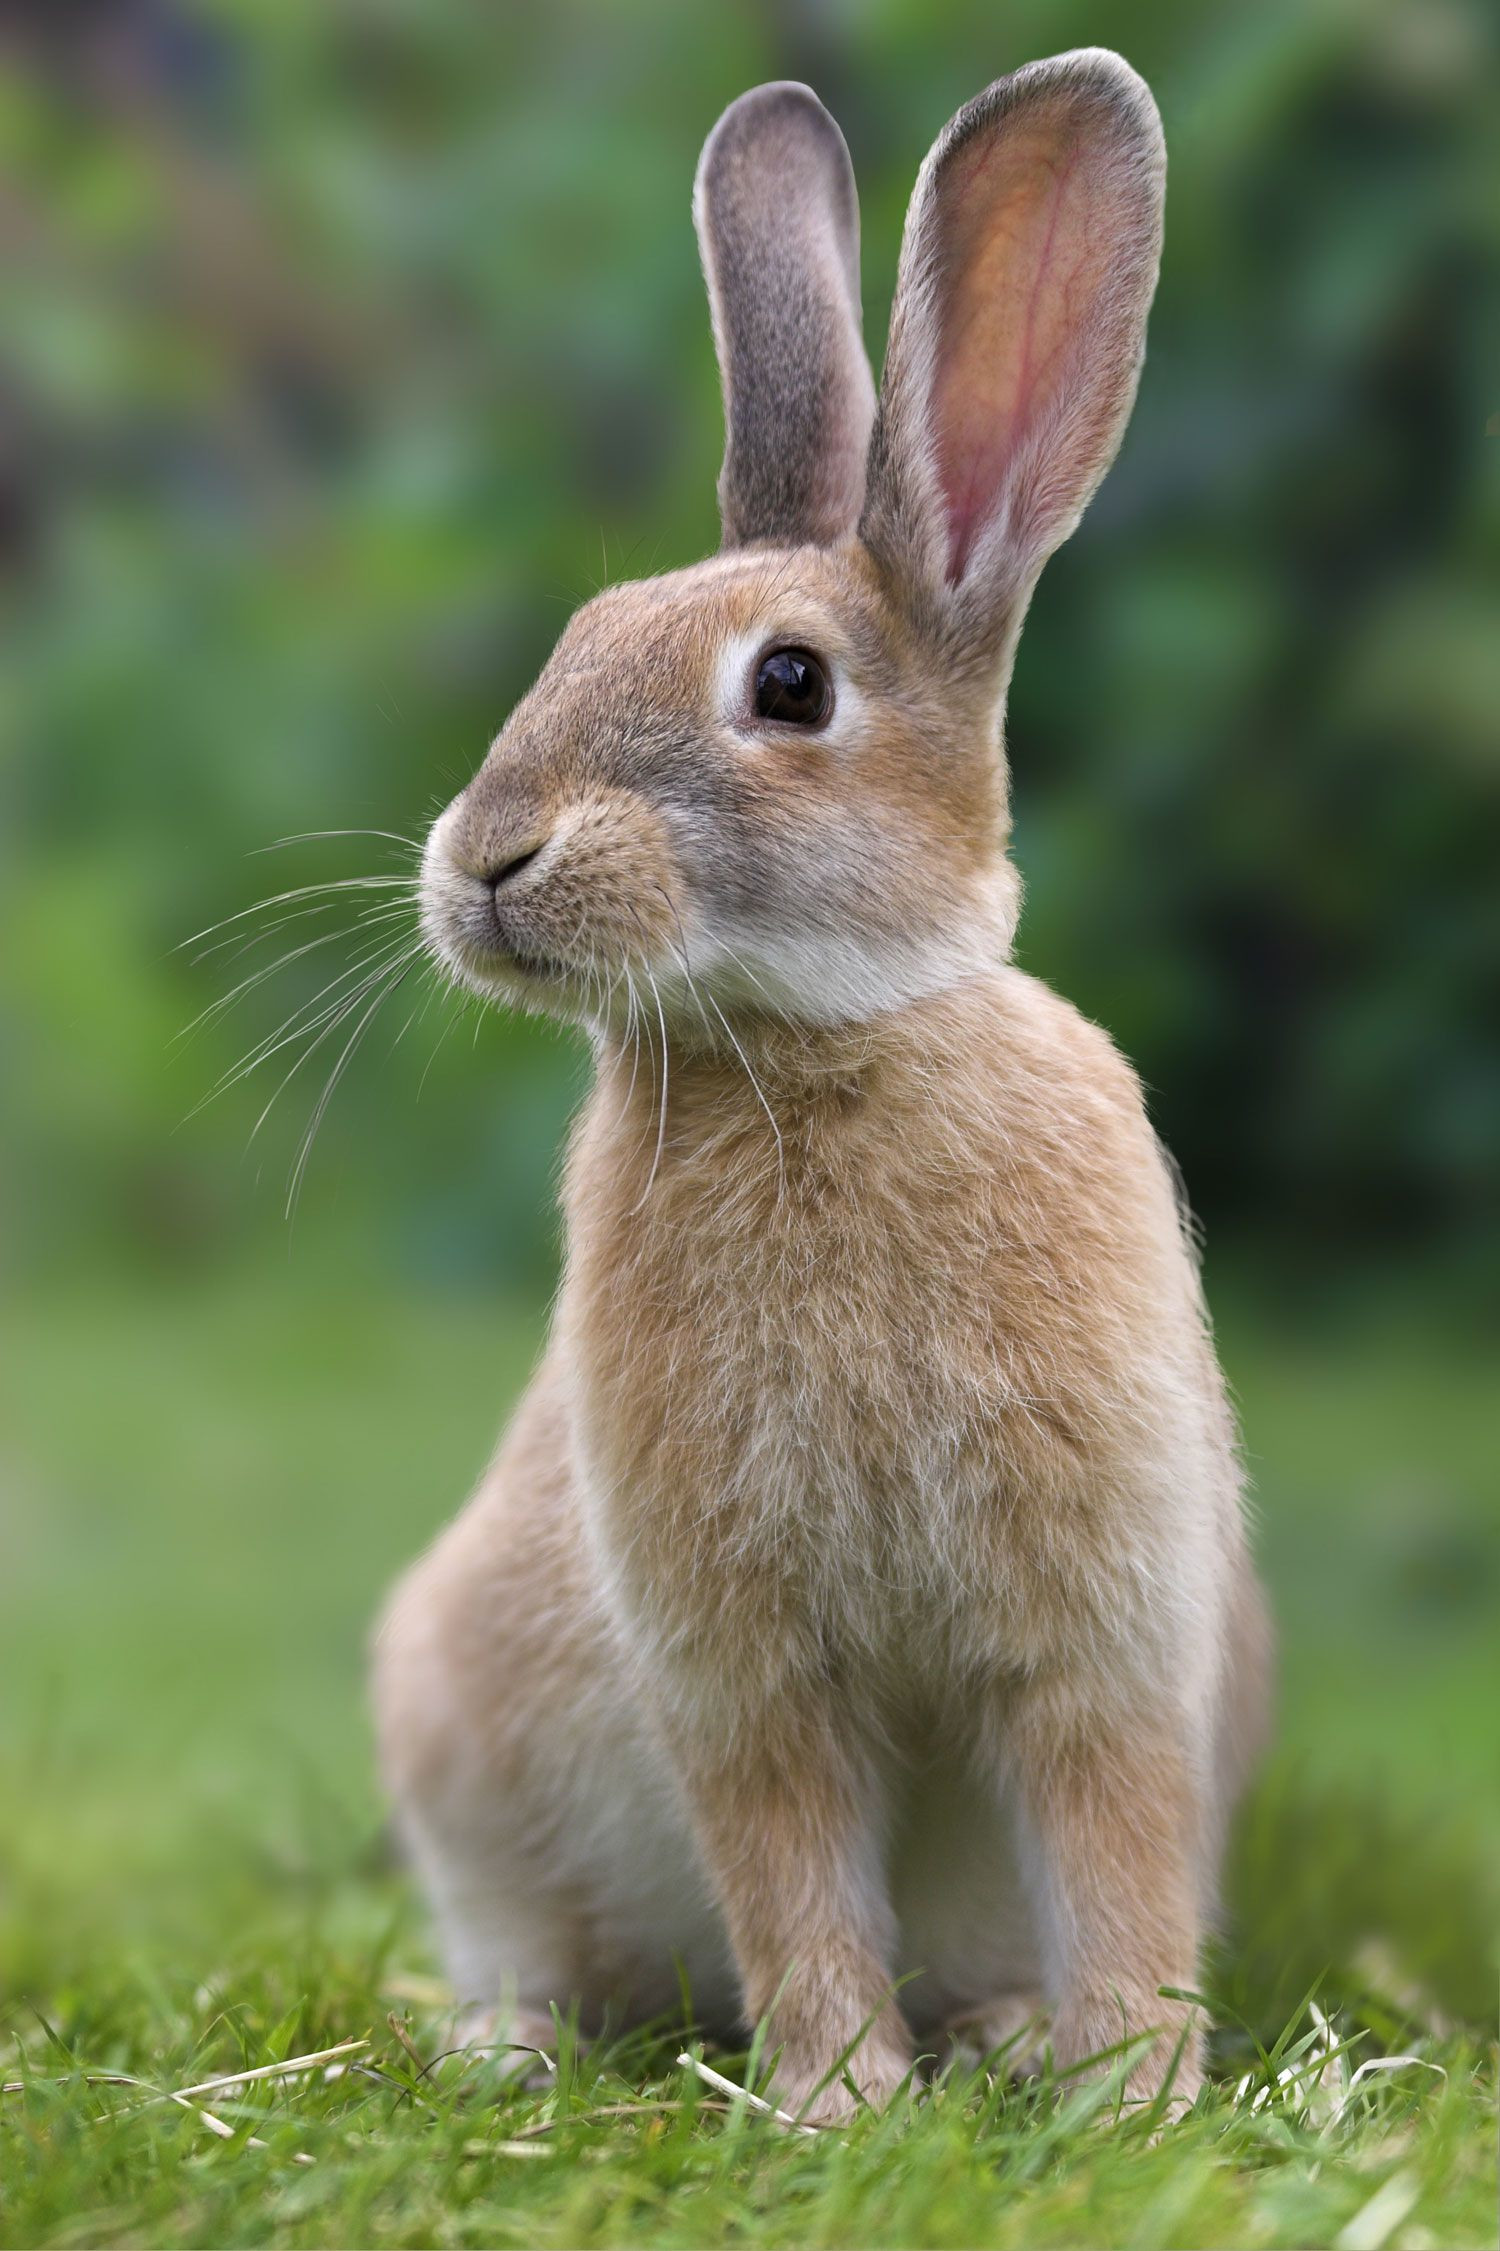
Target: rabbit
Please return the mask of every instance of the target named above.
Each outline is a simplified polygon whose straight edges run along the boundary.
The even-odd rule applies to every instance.
[[[565,1161],[565,1265],[546,1354],[474,1499],[396,1588],[374,1644],[381,1769],[475,2043],[547,2050],[570,2009],[586,2033],[690,2005],[709,2030],[765,2022],[776,2100],[818,2126],[891,2102],[951,2037],[992,2049],[1028,2023],[1063,2077],[1128,2044],[1127,2100],[1189,2103],[1201,2081],[1204,2030],[1191,2000],[1228,1812],[1263,1735],[1269,1636],[1248,1552],[1237,1444],[1183,1212],[1134,1075],[1105,1034],[1010,960],[1021,889],[1011,862],[1002,712],[1018,634],[1035,581],[1110,465],[1133,400],[1159,258],[1165,151],[1151,94],[1120,57],[1085,49],[1003,76],[955,115],[923,164],[909,212],[879,397],[861,341],[857,198],[843,136],[807,86],[768,83],[734,101],[706,141],[693,200],[727,414],[717,557],[588,600],[424,846],[420,913],[430,950],[462,986],[587,1028],[595,1070]]]

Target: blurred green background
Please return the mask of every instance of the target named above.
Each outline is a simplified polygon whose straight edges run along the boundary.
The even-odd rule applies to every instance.
[[[1110,1028],[1140,1067],[1207,1232],[1209,1284],[1244,1422],[1283,1651],[1279,1745],[1238,1881],[1276,1978],[1380,1947],[1460,2009],[1492,1995],[1499,1559],[1495,1446],[1497,1050],[1497,305],[1496,20],[1477,0],[805,5],[477,7],[468,0],[70,0],[0,17],[0,596],[4,609],[0,866],[7,1256],[0,1308],[0,1983],[89,1975],[154,1923],[207,1965],[262,1900],[357,1873],[378,1822],[361,1711],[361,1637],[382,1585],[462,1498],[536,1349],[556,1262],[551,1186],[583,1059],[571,1039],[430,997],[382,1016],[337,1091],[289,1224],[285,1190],[335,1042],[251,1132],[295,1046],[192,1115],[212,1084],[354,957],[362,892],[319,919],[204,954],[181,941],[284,887],[401,870],[409,854],[373,835],[262,849],[291,833],[365,827],[411,838],[472,769],[574,606],[600,579],[682,564],[714,546],[720,405],[687,208],[697,148],[724,103],[763,77],[806,77],[842,120],[863,186],[866,325],[878,361],[906,198],[925,147],[964,97],[1031,56],[1102,40],[1153,82],[1171,149],[1167,249],[1140,403],[1116,471],[1037,596],[1011,701],[1024,960]],[[180,1039],[179,1033],[281,946],[331,938]],[[1273,1915],[1290,1855],[1328,1868],[1282,1926]]]

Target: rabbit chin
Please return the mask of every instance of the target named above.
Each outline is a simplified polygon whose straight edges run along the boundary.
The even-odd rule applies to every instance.
[[[591,981],[580,971],[547,956],[504,949],[497,936],[478,939],[471,926],[477,918],[424,890],[421,907],[421,932],[429,954],[451,982],[487,1001],[573,1021],[588,1021],[591,1014],[587,993]]]
[[[475,880],[448,867],[429,850],[423,869],[420,893],[420,931],[429,954],[452,982],[486,1000],[572,1018],[584,1013],[581,998],[574,993],[569,965],[542,953],[505,949],[482,892]],[[584,979],[577,977],[580,995]]]

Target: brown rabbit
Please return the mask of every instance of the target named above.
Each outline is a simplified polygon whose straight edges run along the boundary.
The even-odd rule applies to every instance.
[[[586,1025],[596,1070],[566,1166],[567,1269],[546,1357],[475,1499],[399,1586],[376,1642],[382,1764],[476,2039],[548,2042],[551,2004],[618,2021],[675,2006],[681,1965],[705,2023],[769,2017],[780,2100],[825,2123],[891,2097],[945,2026],[1000,2042],[1044,1999],[1060,2070],[1138,2034],[1130,2093],[1196,2089],[1202,2036],[1175,1988],[1192,1986],[1227,1810],[1260,1728],[1266,1632],[1245,1545],[1235,1438],[1172,1182],[1131,1071],[1104,1034],[1009,961],[1020,887],[1009,861],[1004,692],[1031,588],[1109,466],[1132,401],[1158,262],[1165,155],[1150,93],[1121,59],[1092,49],[1019,70],[962,109],[926,160],[911,203],[879,405],[860,339],[857,202],[843,138],[808,88],[773,83],[734,103],[706,144],[695,205],[727,406],[718,558],[590,601],[428,841],[424,929],[453,975],[483,993]]]

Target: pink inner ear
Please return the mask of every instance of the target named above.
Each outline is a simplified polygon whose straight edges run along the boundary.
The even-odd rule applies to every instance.
[[[946,511],[949,585],[962,581],[976,544],[1004,510],[1010,543],[1029,545],[1048,500],[1047,426],[1067,413],[1076,376],[1077,346],[1102,269],[1106,227],[1091,228],[1090,153],[1084,138],[1056,110],[1020,124],[1012,119],[998,134],[958,153],[941,188],[942,264],[948,293],[940,311],[938,352],[932,399],[939,475]]]

